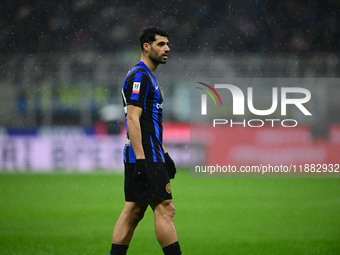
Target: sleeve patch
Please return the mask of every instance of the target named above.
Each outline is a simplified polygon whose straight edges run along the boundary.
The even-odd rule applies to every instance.
[[[134,82],[133,84],[133,88],[132,93],[135,94],[139,94],[140,90],[141,84],[140,82]]]

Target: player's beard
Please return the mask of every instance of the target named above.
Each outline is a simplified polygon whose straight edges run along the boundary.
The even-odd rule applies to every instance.
[[[163,55],[162,53],[159,57],[157,54],[153,49],[151,46],[151,50],[149,54],[149,58],[154,62],[154,64],[158,65],[159,64],[165,64],[167,59],[163,59]]]

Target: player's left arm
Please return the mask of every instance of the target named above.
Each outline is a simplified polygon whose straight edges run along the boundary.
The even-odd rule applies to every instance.
[[[168,172],[170,179],[174,179],[175,177],[176,171],[176,167],[174,162],[165,148],[163,144],[162,147],[162,149],[164,153],[165,162],[166,166],[167,164]]]

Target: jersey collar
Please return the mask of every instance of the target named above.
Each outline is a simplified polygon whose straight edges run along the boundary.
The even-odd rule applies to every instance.
[[[153,73],[147,66],[145,63],[140,60],[138,63],[139,64],[143,66],[147,71]]]

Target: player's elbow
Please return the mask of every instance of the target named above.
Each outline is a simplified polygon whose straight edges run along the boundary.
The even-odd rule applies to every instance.
[[[139,125],[139,117],[134,115],[127,115],[126,117],[126,121],[128,126],[132,126],[133,124],[133,126],[137,124],[138,123]]]
[[[142,112],[142,108],[131,105],[128,105],[127,108],[126,118],[127,124],[132,123],[139,123],[139,120],[141,116]]]
[[[128,131],[130,131],[134,130],[137,124],[136,125],[136,120],[134,118],[130,117],[128,118],[127,116],[126,121],[127,128],[130,130]]]

